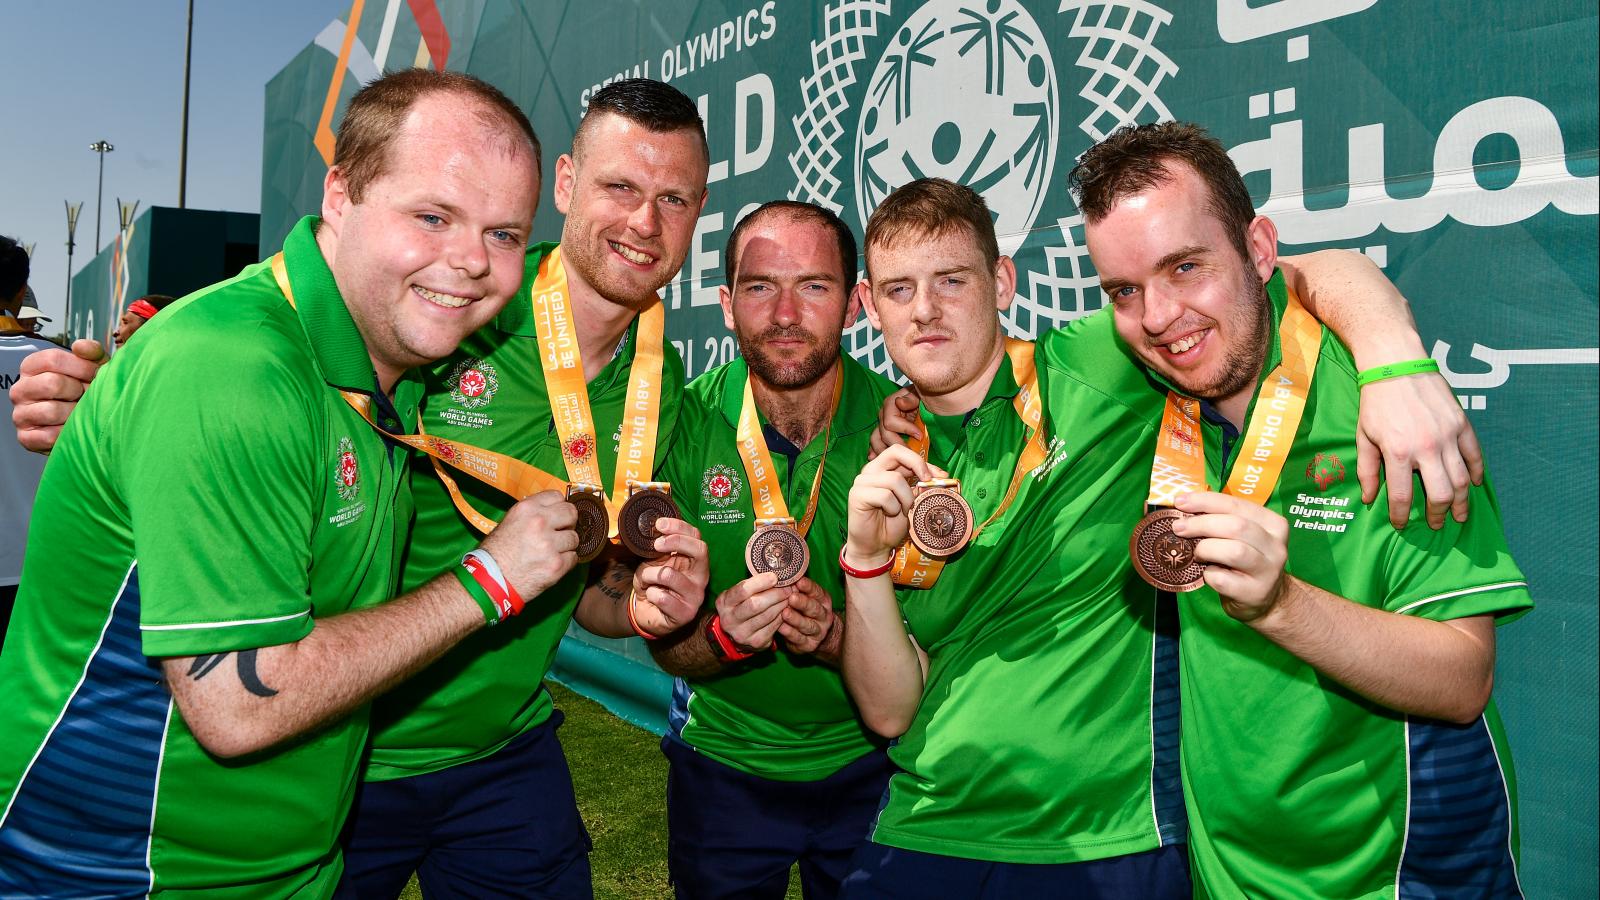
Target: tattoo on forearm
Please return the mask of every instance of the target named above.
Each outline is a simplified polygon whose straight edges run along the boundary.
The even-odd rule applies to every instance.
[[[626,595],[626,589],[632,580],[633,570],[624,564],[612,561],[596,587],[606,596],[615,601],[622,601]]]
[[[257,674],[257,649],[251,649],[235,653],[238,676],[245,689],[256,696],[265,697],[273,697],[280,692],[265,685]],[[195,657],[187,675],[197,682],[216,669],[229,653],[203,655]]]

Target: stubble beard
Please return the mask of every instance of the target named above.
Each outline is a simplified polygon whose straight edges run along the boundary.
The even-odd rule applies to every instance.
[[[750,371],[763,382],[773,387],[788,389],[804,387],[815,383],[825,375],[839,355],[839,342],[818,341],[806,355],[792,363],[780,363],[764,351],[762,343],[770,339],[800,335],[813,338],[809,333],[794,329],[772,327],[752,338],[739,334],[741,350]]]
[[[1264,284],[1255,272],[1247,270],[1242,301],[1251,310],[1249,330],[1241,334],[1241,339],[1234,342],[1224,358],[1222,371],[1213,386],[1200,386],[1188,391],[1191,395],[1215,402],[1235,395],[1256,385],[1266,358],[1266,346],[1269,327],[1271,306]]]

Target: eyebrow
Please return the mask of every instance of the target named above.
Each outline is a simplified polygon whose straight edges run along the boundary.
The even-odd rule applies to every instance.
[[[736,283],[740,284],[759,281],[772,282],[778,282],[782,280],[778,275],[756,272],[740,273],[736,276]],[[837,282],[841,281],[837,275],[822,272],[801,274],[793,278],[797,281],[814,281]]]
[[[1164,256],[1153,265],[1152,271],[1162,271],[1187,258],[1206,255],[1210,252],[1209,248],[1199,245],[1189,245],[1172,252]],[[1131,282],[1123,279],[1101,279],[1100,284],[1102,291],[1109,295],[1121,288],[1127,286],[1133,286]]]

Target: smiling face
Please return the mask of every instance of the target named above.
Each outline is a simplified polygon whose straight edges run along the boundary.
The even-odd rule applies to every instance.
[[[1270,307],[1263,286],[1276,265],[1276,231],[1269,219],[1258,217],[1246,228],[1246,260],[1210,207],[1210,195],[1203,181],[1186,164],[1174,163],[1167,167],[1171,177],[1144,191],[1119,199],[1103,217],[1086,225],[1087,245],[1105,292],[1112,301],[1118,334],[1145,362],[1187,394],[1219,403],[1238,400],[1254,388],[1265,357]]]
[[[447,356],[468,335],[492,319],[516,291],[522,279],[524,252],[537,202],[538,175],[531,148],[516,127],[479,102],[454,93],[438,92],[417,99],[389,146],[385,173],[365,186],[360,203],[351,200],[345,175],[336,168],[327,175],[319,242],[355,324],[362,335],[381,383],[387,386],[406,369]]]
[[[926,403],[938,413],[939,397],[974,394],[979,401],[989,385],[983,380],[1003,352],[998,312],[1010,306],[1015,282],[1013,261],[1002,255],[992,268],[978,242],[965,226],[955,225],[936,235],[904,233],[888,244],[870,243],[867,248],[869,278],[864,298],[870,322],[884,333],[886,347],[896,365],[912,380]]]
[[[813,384],[837,361],[843,325],[856,319],[859,307],[843,269],[838,239],[829,227],[817,219],[775,210],[746,225],[739,239],[733,284],[720,289],[725,325],[736,334],[742,352],[753,375],[774,387],[795,388]]]
[[[119,319],[118,324],[114,331],[113,336],[116,346],[120,347],[125,346],[133,333],[149,320],[124,309]]]
[[[640,311],[656,301],[658,291],[677,274],[687,255],[705,198],[708,163],[700,135],[693,128],[656,132],[614,113],[600,113],[600,121],[586,123],[578,157],[568,154],[558,159],[554,195],[557,208],[566,215],[561,244],[563,258],[580,279],[610,302]]]

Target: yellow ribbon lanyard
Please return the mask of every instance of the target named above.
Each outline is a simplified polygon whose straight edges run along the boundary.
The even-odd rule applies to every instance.
[[[473,509],[465,500],[454,482],[439,464],[441,460],[519,500],[534,493],[547,490],[565,490],[566,482],[520,460],[463,443],[422,433],[419,419],[419,435],[393,434],[377,425],[370,412],[371,398],[365,394],[341,390],[341,396],[376,430],[392,439],[428,454],[457,507],[470,522],[483,533],[491,532],[497,523]],[[291,306],[296,306],[282,252],[271,257],[271,268],[280,289]]]
[[[530,295],[548,398],[570,481],[604,490],[596,453],[596,435],[578,340],[572,318],[566,277],[559,246],[543,259]],[[662,393],[664,350],[664,308],[659,301],[640,313],[637,337],[622,420],[622,431],[611,491],[606,497],[611,541],[618,542],[619,508],[627,498],[631,486],[649,483],[654,469]]]
[[[791,515],[760,426],[749,374],[744,385],[742,407],[736,430],[736,439],[741,458],[752,489],[752,503],[756,516],[755,527],[777,524],[793,525],[802,537],[806,536],[817,509],[821,484],[831,437],[831,428],[839,407],[845,374],[841,363],[838,368],[830,415],[822,440],[823,451],[810,491],[807,507],[798,525]]]
[[[968,543],[975,541],[985,528],[1000,518],[1015,498],[1026,473],[1042,464],[1048,455],[1042,427],[1042,402],[1039,397],[1038,378],[1034,361],[1034,343],[1008,337],[1005,341],[1005,350],[1020,390],[1013,400],[1013,407],[1028,429],[1028,436],[1017,461],[1007,492],[993,513],[977,527]],[[894,583],[903,587],[930,588],[935,584],[947,560],[925,556],[909,539],[896,550],[891,576]],[[908,439],[907,444],[923,458],[927,458],[929,442],[927,425],[919,420],[921,436]]]
[[[1280,328],[1281,362],[1261,384],[1237,460],[1223,492],[1264,505],[1278,481],[1303,414],[1320,351],[1321,326],[1290,292]],[[1156,447],[1147,506],[1172,507],[1179,493],[1208,490],[1198,400],[1169,391]]]

